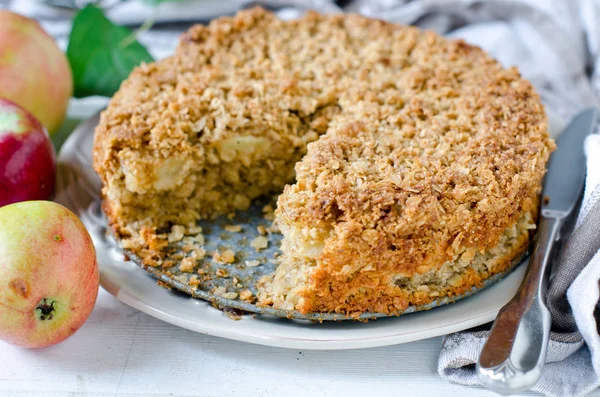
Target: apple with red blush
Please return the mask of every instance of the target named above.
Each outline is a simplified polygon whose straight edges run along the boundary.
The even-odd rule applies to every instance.
[[[0,207],[0,340],[25,347],[34,348],[49,346],[62,341],[76,332],[86,321],[93,309],[99,289],[99,275],[94,245],[90,236],[83,224],[71,211],[59,204],[47,201],[27,201]]]
[[[0,207],[15,202],[30,200],[46,200],[52,195],[54,187],[56,166],[54,149],[45,128],[33,115],[20,106],[8,100],[0,98]]]

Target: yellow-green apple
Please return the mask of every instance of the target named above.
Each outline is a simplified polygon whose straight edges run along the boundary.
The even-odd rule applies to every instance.
[[[8,205],[0,208],[0,339],[10,343],[32,348],[49,346],[64,340],[80,328],[89,316],[95,304],[99,286],[99,276],[94,247],[90,236],[81,221],[70,211],[61,205],[47,201],[28,201]]]
[[[19,201],[48,199],[53,192],[55,180],[55,159],[54,150],[47,133],[39,121],[28,112],[13,102],[0,98],[0,207]]]
[[[14,101],[32,113],[48,130],[51,134],[59,128],[64,118],[73,89],[73,81],[70,67],[65,55],[58,47],[52,38],[44,31],[36,21],[6,10],[0,10],[0,96]]]

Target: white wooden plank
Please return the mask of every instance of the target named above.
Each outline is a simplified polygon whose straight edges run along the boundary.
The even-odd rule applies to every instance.
[[[439,338],[402,345],[361,350],[337,351],[302,351],[253,345],[194,333],[157,320],[124,305],[102,290],[97,305],[90,319],[78,333],[63,343],[46,349],[28,350],[0,343],[0,394],[18,397],[32,394],[53,397],[70,395],[101,396],[117,395],[122,396],[272,396],[276,395],[297,396],[360,396],[364,395],[393,396],[427,395],[432,396],[491,396],[487,390],[449,384],[437,376],[436,367],[440,344]]]

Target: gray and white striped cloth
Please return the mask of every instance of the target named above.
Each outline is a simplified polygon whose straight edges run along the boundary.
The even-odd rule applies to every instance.
[[[452,37],[460,37],[485,49],[507,66],[517,65],[522,74],[534,84],[548,108],[566,120],[582,108],[599,105],[600,92],[600,0],[355,0],[337,2],[325,0],[269,0],[252,2],[265,5],[277,11],[282,18],[293,18],[309,7],[324,12],[356,11],[368,16],[431,29]],[[599,299],[600,261],[600,134],[588,138],[585,149],[588,161],[588,171],[584,197],[574,230],[554,266],[549,298],[554,320],[547,365],[542,378],[533,390],[549,396],[573,396],[586,394],[600,385],[600,339],[595,314]],[[157,59],[172,54],[179,34],[194,22],[204,22],[217,15],[233,13],[237,8],[249,5],[247,1],[206,0],[165,3],[155,8],[137,0],[103,0],[108,16],[118,23],[136,27],[151,17],[156,23],[152,29],[139,35],[140,40]],[[438,365],[439,374],[450,381],[468,385],[478,384],[473,365],[485,341],[487,330],[477,330],[448,335],[444,339]],[[43,5],[42,2],[84,3],[86,0],[0,0],[0,5],[38,19],[64,49],[70,28],[71,11]]]

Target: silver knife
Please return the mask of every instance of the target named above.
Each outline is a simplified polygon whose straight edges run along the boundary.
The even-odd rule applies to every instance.
[[[550,269],[549,262],[551,258],[553,246],[559,236],[560,229],[566,219],[572,212],[581,194],[585,177],[585,159],[583,149],[584,140],[588,134],[592,133],[596,123],[597,113],[595,109],[587,109],[576,116],[561,134],[557,142],[557,150],[551,155],[542,193],[540,219],[538,225],[535,245],[529,260],[528,268],[517,294],[500,310],[476,364],[476,372],[479,379],[484,386],[500,394],[510,394],[526,390],[535,385],[541,376],[545,361],[550,332],[551,316],[545,302]]]

